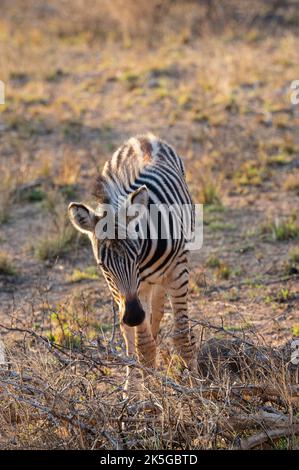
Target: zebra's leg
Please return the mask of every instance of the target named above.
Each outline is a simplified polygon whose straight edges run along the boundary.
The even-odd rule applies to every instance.
[[[174,332],[173,341],[176,349],[185,366],[190,370],[194,370],[195,354],[195,338],[189,323],[187,303],[188,297],[188,289],[189,277],[188,262],[186,254],[181,256],[178,260],[176,265],[171,275],[170,280],[169,292],[174,318]]]
[[[150,285],[143,285],[140,293],[139,294],[139,298],[146,314],[146,318],[141,325],[134,327],[128,326],[122,322],[120,322],[121,329],[126,345],[126,353],[129,358],[138,359],[139,362],[147,367],[154,367],[155,363],[155,343],[152,336],[150,322],[150,309],[151,287]],[[133,366],[126,366],[126,376],[125,391],[127,395],[136,392],[140,392],[140,379],[141,374],[137,368]],[[143,377],[147,374],[142,373]]]
[[[165,299],[165,288],[159,285],[155,285],[152,290],[151,303],[151,320],[152,334],[155,340],[156,340],[159,331],[160,323],[164,313]]]
[[[141,325],[136,327],[136,333],[135,342],[137,354],[140,363],[149,368],[155,368],[156,362],[156,343],[152,334],[150,324],[145,320]]]
[[[152,334],[151,325],[149,319],[145,317],[145,319],[141,325],[135,327],[136,332],[135,340],[135,344],[138,360],[141,365],[145,367],[142,371],[142,377],[143,379],[140,383],[141,389],[146,395],[141,394],[140,396],[147,396],[148,390],[152,390],[152,382],[153,378],[148,369],[155,369],[156,365],[156,343],[154,338]]]
[[[140,299],[146,313],[146,317],[142,324],[136,327],[135,328],[136,332],[135,337],[135,345],[138,358],[139,362],[145,366],[151,368],[155,368],[156,358],[156,343],[152,333],[151,322],[151,309],[152,287],[146,284],[141,290],[140,295]],[[148,374],[144,373],[143,375],[145,376]]]
[[[134,328],[125,325],[121,323],[120,326],[125,342],[126,346],[126,351],[128,358],[133,358],[136,356],[135,351],[135,333]],[[130,366],[126,366],[126,380],[124,388],[125,391],[124,396],[125,398],[128,394],[136,392],[135,391],[137,381],[135,380],[136,376],[136,370]]]

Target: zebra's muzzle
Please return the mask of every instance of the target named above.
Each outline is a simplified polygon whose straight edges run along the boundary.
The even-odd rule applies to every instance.
[[[134,298],[134,299],[127,300],[125,303],[125,310],[122,321],[128,326],[132,327],[140,325],[143,322],[145,318],[145,313],[140,302],[138,298]]]

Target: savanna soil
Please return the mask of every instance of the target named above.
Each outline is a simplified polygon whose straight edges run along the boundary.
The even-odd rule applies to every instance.
[[[48,328],[54,312],[66,311],[66,321],[83,311],[94,332],[111,330],[113,318],[108,290],[102,277],[97,275],[90,247],[82,238],[73,233],[67,221],[66,207],[70,200],[83,200],[94,205],[90,195],[91,182],[115,149],[129,136],[150,131],[167,140],[183,158],[190,188],[195,202],[204,203],[204,238],[201,250],[192,254],[190,301],[190,314],[193,319],[206,321],[240,334],[250,331],[264,339],[267,344],[280,345],[299,333],[298,241],[299,237],[299,107],[290,102],[290,83],[299,77],[296,26],[265,30],[259,26],[238,34],[228,31],[196,37],[186,32],[166,34],[158,47],[151,47],[139,38],[122,44],[93,35],[86,24],[79,32],[66,25],[55,9],[47,14],[30,6],[22,22],[12,7],[7,9],[0,23],[0,41],[1,53],[0,78],[6,83],[6,103],[0,106],[1,214],[0,238],[2,258],[0,270],[0,322],[35,325],[37,329]],[[170,327],[171,314],[168,307],[162,331]]]

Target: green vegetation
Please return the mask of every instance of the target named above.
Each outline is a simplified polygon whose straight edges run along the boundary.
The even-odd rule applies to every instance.
[[[261,228],[261,234],[267,236],[271,239],[275,241],[284,241],[291,240],[299,238],[299,225],[296,215],[284,219],[276,218],[267,222],[267,223],[263,224]]]
[[[218,268],[216,274],[219,279],[228,280],[230,277],[231,273],[231,269],[229,265],[227,263],[223,262],[222,262]]]
[[[268,304],[270,304],[274,302],[279,303],[286,303],[293,299],[294,298],[293,294],[290,290],[289,288],[280,287],[276,292],[266,296],[264,301]]]
[[[68,281],[73,283],[80,282],[86,280],[98,280],[99,277],[97,268],[95,266],[91,266],[89,267],[88,267],[83,271],[76,269],[73,271],[72,275],[68,277]]]
[[[290,250],[289,257],[290,261],[295,263],[299,263],[299,248],[295,247]]]
[[[253,244],[249,243],[245,243],[245,244],[241,246],[237,249],[237,253],[238,252],[242,254],[251,252],[255,250],[255,246]]]
[[[250,323],[242,323],[244,324],[234,325],[230,325],[225,327],[225,330],[228,331],[233,332],[237,332],[247,330],[253,327],[252,326]]]
[[[298,274],[299,274],[299,248],[294,248],[290,250],[289,253],[288,259],[285,264],[285,271],[287,275]]]
[[[221,221],[220,220],[216,220],[211,222],[208,224],[209,229],[214,232],[225,231],[233,231],[236,229],[236,225],[234,223]]]
[[[14,264],[9,255],[2,251],[0,251],[0,275],[10,276],[14,276],[18,275],[18,271],[14,265]]]
[[[207,178],[207,180],[203,179],[201,181],[201,186],[199,198],[199,202],[203,204],[212,205],[217,205],[219,208],[220,202],[221,204],[220,191],[219,186],[211,179]]]
[[[292,330],[292,334],[297,337],[299,337],[299,324],[297,324],[293,326]]]
[[[63,196],[68,200],[70,200],[76,198],[77,194],[77,192],[74,184],[67,184],[60,187],[60,190]]]
[[[46,235],[40,238],[35,248],[35,254],[36,258],[40,261],[52,261],[59,257],[64,255],[68,253],[73,246],[75,239],[76,241],[77,235],[73,227],[69,227],[57,235]]]
[[[71,119],[64,121],[61,128],[61,131],[64,137],[73,141],[74,142],[79,142],[81,137],[82,131],[82,123],[79,121]]]
[[[280,153],[280,154],[275,155],[268,158],[268,166],[283,166],[289,164],[292,160],[288,155],[284,153]]]
[[[221,264],[221,262],[218,257],[214,256],[210,256],[206,262],[206,266],[210,268],[219,268]]]
[[[63,311],[58,313],[54,312],[51,315],[51,330],[48,334],[48,337],[51,342],[69,349],[74,350],[80,349],[81,345],[81,341],[80,334],[72,329],[72,325],[69,321],[66,316],[66,312]]]
[[[128,90],[132,90],[136,88],[138,86],[140,78],[138,74],[135,72],[129,71],[125,71],[125,72],[121,74],[119,78],[121,82],[123,82],[126,86]]]
[[[45,197],[45,193],[43,190],[39,189],[34,189],[27,193],[26,195],[26,200],[29,202],[38,202],[42,201]]]
[[[237,185],[244,186],[259,186],[270,176],[265,166],[261,162],[254,160],[250,160],[245,162],[244,162],[239,170],[237,170],[234,176],[234,180]]]
[[[8,126],[9,130],[17,133],[20,138],[25,139],[30,139],[39,136],[43,136],[51,133],[51,129],[47,125],[45,120],[41,116],[37,118],[33,118],[29,120],[22,115],[17,115],[17,114],[10,117],[8,121]]]

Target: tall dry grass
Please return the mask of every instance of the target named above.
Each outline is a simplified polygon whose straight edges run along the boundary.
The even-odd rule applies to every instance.
[[[150,1],[144,0],[71,0],[58,1],[54,0],[50,3],[45,0],[28,0],[26,9],[22,9],[22,0],[15,0],[13,3],[7,0],[3,0],[3,20],[9,19],[12,23],[16,23],[27,34],[25,26],[36,31],[43,28],[44,22],[50,20],[50,24],[47,32],[57,34],[63,37],[86,35],[86,39],[95,39],[122,40],[126,45],[130,45],[132,41],[138,39],[147,44],[159,43],[162,37],[171,35],[180,36],[183,41],[208,33],[217,34],[224,31],[234,31],[237,35],[242,28],[249,32],[252,28],[257,28],[262,31],[266,28],[276,29],[297,27],[296,18],[296,4],[290,1],[282,2],[275,0],[254,0],[249,3],[236,0],[224,0],[220,3],[216,0],[154,0]]]

